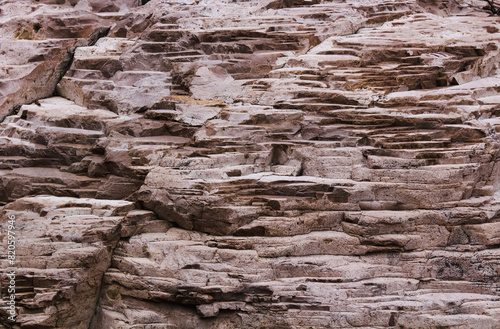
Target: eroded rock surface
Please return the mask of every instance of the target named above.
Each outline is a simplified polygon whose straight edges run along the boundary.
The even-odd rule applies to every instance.
[[[500,130],[499,19],[481,10],[483,1],[362,1],[348,2],[320,0],[182,1],[4,1],[0,3],[1,80],[0,169],[2,299],[6,300],[6,231],[8,215],[17,216],[18,266],[17,324],[8,321],[5,309],[0,310],[0,328],[480,328],[500,328],[499,272],[500,246]]]

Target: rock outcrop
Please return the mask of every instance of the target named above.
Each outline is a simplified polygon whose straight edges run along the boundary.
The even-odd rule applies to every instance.
[[[0,308],[0,328],[500,328],[500,134],[499,18],[481,10],[483,1],[339,1],[317,0],[182,1],[0,0],[0,116],[4,118],[0,126],[0,238],[1,298],[8,301],[8,216],[17,218],[16,323],[9,320],[6,308]]]

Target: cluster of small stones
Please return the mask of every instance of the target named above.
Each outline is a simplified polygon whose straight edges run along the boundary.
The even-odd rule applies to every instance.
[[[16,322],[9,321],[7,308],[0,306],[0,328],[44,329],[53,328],[81,329],[286,328],[500,328],[500,52],[500,19],[480,10],[484,1],[373,0],[0,0],[0,295],[3,304],[9,300],[7,238],[8,216],[16,217]]]

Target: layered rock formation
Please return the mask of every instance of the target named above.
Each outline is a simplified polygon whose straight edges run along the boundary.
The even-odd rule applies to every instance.
[[[499,19],[481,10],[482,2],[384,1],[270,0],[228,1],[110,1],[4,1],[0,2],[1,51],[0,124],[1,296],[7,302],[7,230],[9,216],[16,216],[17,252],[17,320],[12,323],[5,308],[0,309],[0,328],[500,328],[499,272],[500,245],[499,84]]]

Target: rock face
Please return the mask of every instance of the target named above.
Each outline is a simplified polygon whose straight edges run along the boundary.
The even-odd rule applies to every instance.
[[[8,217],[16,217],[16,322],[9,321],[7,307],[0,308],[0,328],[163,328],[500,328],[500,125],[499,18],[482,11],[483,1],[347,1],[309,0],[186,1],[0,0],[0,151],[0,293],[3,303],[9,300]]]

